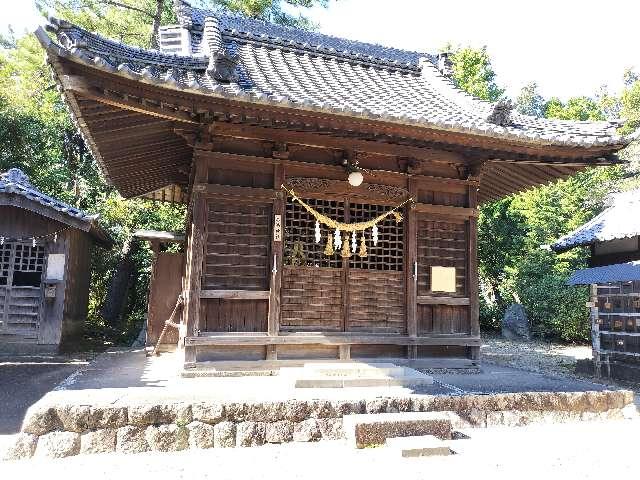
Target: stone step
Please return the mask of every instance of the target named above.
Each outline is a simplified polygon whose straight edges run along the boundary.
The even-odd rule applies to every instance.
[[[443,440],[451,440],[451,418],[448,412],[408,412],[404,413],[391,413],[344,415],[343,420],[343,430],[348,442],[358,448],[362,448],[374,445],[383,445],[387,438],[432,435]]]
[[[295,388],[344,388],[367,387],[391,387],[395,386],[402,387],[412,387],[433,384],[433,379],[427,376],[423,377],[413,376],[387,377],[375,377],[377,376],[347,378],[335,377],[316,376],[310,377],[295,379]]]
[[[440,456],[449,455],[452,453],[448,443],[432,435],[423,435],[421,436],[395,437],[387,438],[385,444],[388,448],[399,451],[402,457]]]

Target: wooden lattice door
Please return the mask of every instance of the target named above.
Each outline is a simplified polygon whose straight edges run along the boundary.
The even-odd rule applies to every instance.
[[[42,277],[45,266],[45,246],[21,243],[6,242],[0,246],[0,335],[7,335],[14,336],[21,340],[37,340],[42,304]]]
[[[286,206],[285,225],[284,264],[282,279],[280,330],[285,331],[312,331],[329,332],[344,331],[374,333],[406,333],[406,321],[403,244],[404,240],[403,224],[389,219],[379,225],[379,242],[373,246],[370,232],[365,232],[367,257],[359,257],[360,233],[357,237],[356,248],[349,258],[343,258],[339,249],[331,255],[325,255],[324,251],[328,236],[334,233],[322,225],[320,243],[315,240],[315,220],[303,207],[289,199]],[[321,213],[339,221],[359,222],[368,220],[391,208],[387,206],[352,202],[347,199],[327,199],[309,198],[304,201]]]

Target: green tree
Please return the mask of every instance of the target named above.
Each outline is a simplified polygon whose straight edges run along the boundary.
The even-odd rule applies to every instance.
[[[538,86],[536,82],[530,82],[521,89],[521,91],[516,100],[516,108],[519,113],[536,117],[544,117],[544,108],[545,104],[544,99],[538,91]]]
[[[458,48],[452,49],[449,45],[446,49],[451,52],[450,58],[453,65],[453,79],[457,86],[468,93],[483,100],[492,101],[498,100],[504,93],[504,89],[499,88],[495,79],[496,75],[491,64],[491,60],[486,47],[483,47],[479,49],[471,47]]]
[[[550,99],[545,106],[544,116],[548,118],[554,118],[564,120],[596,121],[606,119],[601,107],[596,100],[584,96],[571,98],[565,103],[555,97]]]

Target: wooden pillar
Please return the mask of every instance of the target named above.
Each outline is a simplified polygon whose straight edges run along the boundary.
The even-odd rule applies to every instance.
[[[477,248],[478,226],[478,221],[477,216],[469,216],[468,233],[468,240],[469,244],[468,251],[468,260],[467,291],[470,304],[469,308],[470,320],[470,332],[472,336],[480,336],[479,313],[479,290]],[[478,187],[475,183],[468,186],[468,193],[469,207],[477,209],[477,197]],[[479,360],[480,354],[480,346],[469,347],[471,360]]]
[[[273,336],[278,335],[280,319],[281,285],[282,280],[284,232],[285,213],[286,197],[279,187],[285,182],[284,169],[282,164],[274,165],[274,189],[278,192],[278,196],[273,204],[273,217],[274,227],[272,230],[271,253],[271,273],[269,303],[268,324],[268,334]],[[275,231],[275,220],[279,215],[280,227],[280,238],[276,240]],[[269,359],[275,359],[278,357],[275,348],[268,352]]]
[[[187,250],[184,289],[184,306],[183,323],[180,333],[180,344],[184,349],[184,367],[194,366],[196,361],[196,346],[185,346],[185,337],[197,336],[201,326],[200,321],[201,300],[200,296],[202,280],[202,272],[206,239],[207,206],[205,196],[197,186],[207,181],[205,163],[196,159],[195,166],[196,171],[191,201],[192,205],[191,223],[188,228],[190,232]]]
[[[589,302],[590,309],[591,326],[592,348],[592,353],[594,365],[594,371],[596,378],[601,378],[601,368],[600,345],[599,318],[598,307],[598,288],[597,284],[590,284],[590,304]]]
[[[417,318],[417,232],[417,220],[416,213],[413,204],[408,207],[407,218],[405,226],[405,245],[407,246],[405,266],[406,308],[407,335],[411,337],[417,337],[418,333]],[[418,202],[418,189],[414,180],[410,178],[408,182],[408,189],[411,196]],[[417,346],[411,345],[407,347],[408,358],[413,359],[417,358]]]

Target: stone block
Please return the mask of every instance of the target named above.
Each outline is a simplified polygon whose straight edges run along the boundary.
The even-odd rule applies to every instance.
[[[35,452],[38,440],[38,436],[27,433],[21,433],[16,436],[14,441],[5,452],[3,459],[7,461],[25,459],[31,458]]]
[[[62,429],[62,424],[54,407],[48,406],[39,406],[36,404],[27,411],[22,427],[23,432],[35,435],[43,435],[52,431]]]
[[[116,429],[110,428],[92,431],[81,435],[81,444],[80,453],[85,454],[107,453],[115,451],[116,445]]]
[[[284,408],[284,419],[294,422],[299,422],[309,418],[310,414],[310,407],[308,403],[304,401],[298,400],[290,400],[285,403]]]
[[[451,455],[451,450],[448,443],[434,436],[428,435],[422,436],[398,437],[387,438],[385,445],[389,448],[398,451],[402,457],[442,456]]]
[[[84,433],[90,429],[90,407],[85,405],[62,405],[56,408],[57,414],[62,426],[62,430],[80,433]]]
[[[189,448],[196,449],[206,449],[214,447],[214,426],[198,421],[194,421],[187,425]]]
[[[342,418],[330,418],[328,419],[319,419],[317,423],[320,430],[322,439],[325,440],[336,440],[344,438],[344,433],[342,427]]]
[[[252,422],[248,421],[239,423],[236,426],[236,446],[241,447],[246,447],[259,446],[264,444],[265,430],[265,424],[260,422]]]
[[[150,426],[145,429],[145,438],[151,450],[164,452],[185,450],[188,446],[188,429],[184,426],[179,426],[175,424]]]
[[[433,412],[412,412],[410,413],[397,413],[354,415],[344,416],[343,421],[343,430],[348,441],[356,447],[361,448],[372,445],[382,445],[387,438],[394,437],[434,435],[442,439],[451,439],[451,421],[447,413]]]
[[[214,447],[218,448],[222,448],[235,447],[236,443],[236,427],[234,423],[228,421],[224,421],[219,423],[214,426]]]
[[[307,419],[294,425],[293,440],[297,442],[305,442],[316,441],[320,439],[322,435],[318,425],[318,421],[315,419]]]
[[[128,423],[128,414],[127,407],[103,406],[94,406],[90,408],[88,423],[88,427],[91,429],[115,429],[126,426]]]
[[[163,424],[170,424],[174,423],[184,426],[191,422],[193,418],[191,404],[175,403],[173,404],[147,404],[133,405],[129,407],[128,416],[129,425],[140,426],[145,426]]]
[[[192,412],[193,420],[205,423],[212,424],[212,425],[224,420],[225,412],[224,406],[219,403],[203,403],[194,403],[192,406]]]
[[[40,436],[38,439],[34,457],[61,458],[76,455],[80,453],[81,437],[79,433],[71,432],[53,432]]]
[[[288,421],[276,421],[278,422],[266,423],[265,426],[265,443],[282,443],[291,442],[293,435],[293,424]]]
[[[145,435],[145,427],[127,425],[129,426],[122,427],[117,430],[116,439],[116,451],[126,453],[137,453],[149,451],[149,447]]]

